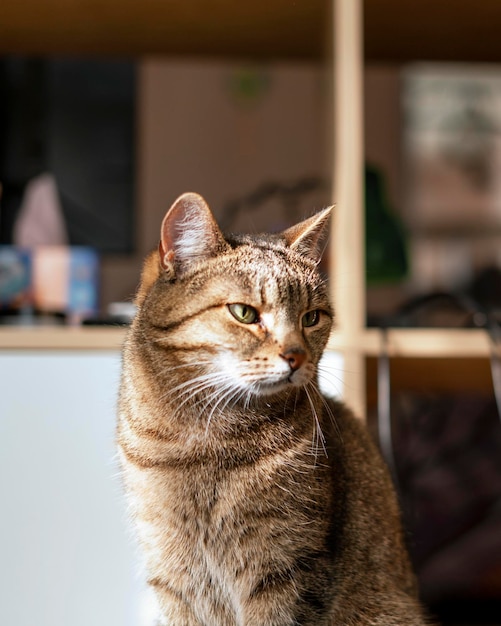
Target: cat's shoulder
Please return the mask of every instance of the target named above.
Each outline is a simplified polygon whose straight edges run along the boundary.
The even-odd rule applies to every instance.
[[[371,433],[365,420],[354,413],[345,403],[338,399],[326,398],[325,404],[328,420],[328,430],[330,443],[334,450],[336,455],[347,456],[353,461],[354,455],[365,464],[380,467],[384,464],[376,442]]]

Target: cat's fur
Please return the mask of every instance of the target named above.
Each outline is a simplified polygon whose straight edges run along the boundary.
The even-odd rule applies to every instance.
[[[323,399],[317,387],[317,366],[331,330],[332,314],[324,283],[317,271],[320,242],[328,223],[329,209],[279,235],[223,237],[203,199],[195,194],[185,194],[175,202],[162,223],[159,251],[147,259],[137,297],[138,311],[124,349],[118,432],[120,458],[129,499],[146,559],[150,585],[155,589],[161,609],[160,624],[172,626],[416,626],[424,624],[403,539],[398,506],[388,473],[364,428],[343,405]],[[227,305],[250,305],[257,318],[246,324],[236,319]]]

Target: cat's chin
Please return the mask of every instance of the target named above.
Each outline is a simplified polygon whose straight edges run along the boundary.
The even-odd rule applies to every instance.
[[[288,378],[283,380],[275,382],[262,382],[258,383],[253,391],[256,396],[261,397],[265,397],[276,396],[292,390],[297,390],[305,385],[301,384],[296,384],[292,382]]]
[[[279,395],[293,386],[289,383],[275,383],[273,384],[260,384],[254,392],[257,397],[267,397]]]

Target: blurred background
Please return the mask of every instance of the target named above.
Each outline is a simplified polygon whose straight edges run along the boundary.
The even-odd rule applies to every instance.
[[[3,0],[0,36],[0,490],[4,511],[0,524],[0,623],[15,626],[151,625],[151,601],[139,575],[113,455],[114,406],[120,366],[121,328],[109,330],[116,335],[50,336],[15,334],[19,328],[126,325],[143,258],[158,243],[160,221],[173,200],[186,190],[204,194],[224,230],[243,231],[278,230],[336,200],[333,114],[337,97],[332,80],[335,25],[334,8],[344,0],[280,0],[253,3],[165,0]],[[499,370],[497,332],[501,307],[501,46],[501,6],[497,1],[441,0],[352,0],[361,9],[363,109],[361,119],[363,160],[359,178],[363,193],[364,317],[367,328],[485,329],[493,349],[451,360],[432,351],[420,358],[391,359],[393,464],[425,603],[443,625],[501,624],[501,427],[490,369]],[[377,357],[364,357],[367,383],[363,391],[370,426],[377,429]],[[332,283],[333,301],[348,297]],[[476,334],[457,334],[458,341],[476,341]]]

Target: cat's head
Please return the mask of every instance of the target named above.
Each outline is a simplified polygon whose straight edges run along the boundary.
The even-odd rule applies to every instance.
[[[169,375],[178,382],[187,371],[193,382],[193,388],[201,393],[216,389],[232,398],[270,397],[306,385],[315,379],[318,362],[327,342],[332,324],[332,315],[325,284],[317,269],[321,254],[321,244],[328,229],[329,208],[279,234],[223,236],[205,201],[197,194],[188,193],[177,199],[165,216],[161,228],[159,248],[146,261],[137,298],[138,310],[135,326],[143,337],[149,337],[147,353],[151,365],[162,377]]]

